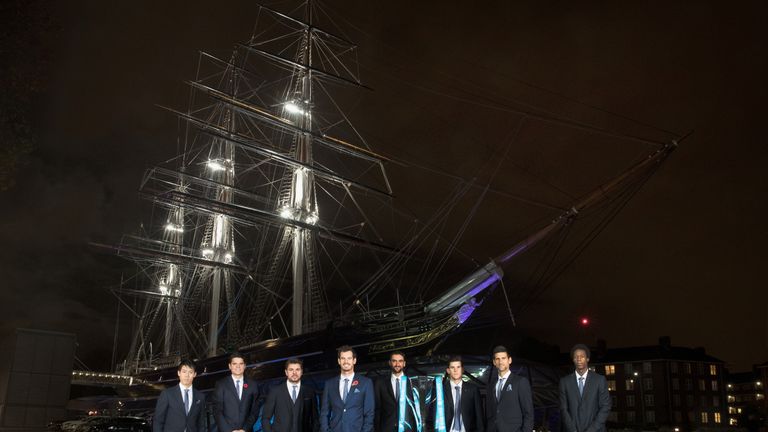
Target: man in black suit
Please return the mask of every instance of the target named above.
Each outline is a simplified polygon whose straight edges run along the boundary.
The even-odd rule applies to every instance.
[[[575,373],[561,378],[559,385],[561,415],[565,432],[606,432],[605,424],[611,409],[611,399],[608,391],[605,377],[589,370],[588,364],[590,355],[590,350],[586,345],[578,344],[571,349],[571,358],[575,367]]]
[[[449,359],[448,366],[446,370],[448,377],[442,380],[444,422],[445,430],[451,432],[484,432],[484,426],[483,415],[480,394],[478,387],[472,383],[463,381],[463,362],[460,356],[454,356]]]
[[[513,374],[509,369],[512,363],[512,359],[507,349],[501,345],[493,349],[493,362],[498,372],[496,379],[489,383],[486,399],[486,415],[488,432],[531,432],[533,428],[534,416],[531,387],[527,378]]]
[[[196,375],[194,363],[188,360],[183,360],[177,368],[177,374],[179,378],[179,385],[168,388],[162,391],[157,402],[153,419],[153,432],[206,432],[206,409],[205,396],[193,387],[193,381]]]
[[[244,376],[246,366],[244,356],[236,352],[229,356],[228,366],[231,374],[216,383],[214,391],[214,409],[218,432],[251,432],[258,414],[257,405],[259,394],[257,383]]]
[[[410,383],[404,372],[406,362],[404,352],[392,352],[390,356],[389,363],[391,374],[374,381],[375,403],[374,432],[398,432],[401,416],[406,425],[405,430],[415,430],[416,426],[412,410],[408,402],[408,396],[412,392]],[[401,397],[403,404],[403,414],[400,413]]]
[[[299,359],[293,358],[286,361],[285,366],[286,382],[273,387],[266,398],[262,414],[262,426],[264,432],[317,432],[319,428],[319,422],[316,390],[301,380],[303,372],[303,362]]]

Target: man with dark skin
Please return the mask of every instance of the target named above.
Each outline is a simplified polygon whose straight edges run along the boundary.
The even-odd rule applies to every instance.
[[[605,424],[611,409],[611,399],[608,391],[605,377],[589,369],[590,350],[586,345],[578,344],[571,349],[571,358],[573,362],[575,371],[560,380],[559,389],[561,415],[565,432],[606,432]]]

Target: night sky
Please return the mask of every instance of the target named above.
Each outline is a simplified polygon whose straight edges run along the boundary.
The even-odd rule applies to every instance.
[[[491,178],[484,167],[508,144],[514,109],[525,109],[582,122],[614,132],[664,141],[695,131],[559,280],[516,317],[519,331],[566,348],[580,340],[606,339],[609,347],[656,344],[658,336],[670,335],[674,346],[703,346],[737,372],[768,360],[768,302],[765,275],[767,156],[764,136],[768,40],[764,2],[485,2],[353,1],[334,1],[325,6],[346,36],[359,44],[362,79],[375,90],[358,97],[350,114],[374,149],[414,163],[409,171],[394,171],[394,191],[416,215],[426,219],[451,185],[441,178],[430,195],[409,187],[416,183],[432,184],[426,165],[483,183]],[[2,7],[3,110],[15,107],[29,122],[34,146],[15,175],[15,185],[0,193],[0,315],[2,328],[29,327],[78,333],[78,357],[93,369],[109,366],[117,301],[108,291],[130,267],[121,260],[94,252],[88,242],[116,243],[145,219],[136,191],[146,168],[175,156],[178,122],[155,105],[183,108],[188,94],[182,81],[193,78],[199,49],[226,56],[233,43],[247,40],[255,22],[257,4],[246,1],[7,2]],[[534,173],[559,172],[549,179],[577,195],[588,191],[585,179],[598,180],[617,173],[652,148],[637,143],[532,127],[508,155]],[[523,219],[507,197],[490,196],[462,239],[460,250],[480,264],[501,253],[522,236],[518,220],[538,220],[546,214]],[[504,165],[491,187],[530,197],[534,190],[514,181],[511,165]],[[474,268],[471,260],[455,261],[447,271],[446,284]],[[577,324],[582,315],[594,321],[586,331]],[[3,146],[9,148],[13,133],[3,130]],[[564,196],[542,200],[568,206]],[[514,300],[514,280],[506,282]]]

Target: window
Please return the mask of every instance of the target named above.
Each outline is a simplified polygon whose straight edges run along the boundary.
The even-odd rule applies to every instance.
[[[686,398],[686,405],[689,407],[693,407],[694,404],[693,399],[693,395],[687,395]]]
[[[627,379],[625,382],[626,390],[634,390],[634,379]]]
[[[672,381],[672,386],[673,390],[679,390],[680,386],[680,383],[678,378],[673,378]]]
[[[763,400],[764,398],[764,394],[760,393],[757,393],[756,396],[756,400]]]
[[[693,423],[695,419],[695,415],[694,411],[688,411],[688,421],[692,423]]]
[[[733,426],[737,426],[738,424],[738,420],[735,418],[730,418],[729,421],[729,425]]]
[[[701,412],[701,423],[704,424],[708,423],[708,413],[706,412]]]
[[[715,412],[713,415],[715,424],[716,423],[719,424],[721,423],[721,415],[719,412]]]
[[[650,394],[648,394],[644,396],[645,406],[650,407],[654,406],[654,395]]]
[[[704,363],[697,363],[697,373],[700,375],[705,375],[705,367]]]
[[[677,362],[673,362],[675,361],[671,362],[670,363],[670,371],[673,373],[677,373],[678,371],[678,366]]]
[[[717,375],[717,366],[715,365],[710,365],[709,367],[710,375],[714,376]]]
[[[673,397],[673,404],[675,407],[679,407],[681,404],[681,399],[679,394],[674,394]]]
[[[612,407],[616,407],[617,405],[617,396],[613,395],[615,396],[611,396],[611,405]]]
[[[613,365],[606,365],[605,368],[605,375],[614,375],[615,373],[615,366]]]
[[[712,380],[711,383],[711,388],[713,391],[717,391],[718,389],[718,385],[717,380]]]
[[[735,407],[729,407],[728,409],[728,413],[731,414],[736,414],[736,412],[737,412]]]
[[[633,395],[627,395],[626,398],[626,403],[627,407],[634,407],[635,405],[635,396]]]
[[[676,423],[681,423],[682,421],[682,413],[679,411],[675,411],[674,414],[674,418]]]
[[[618,422],[618,415],[616,411],[611,411],[609,414],[607,421],[615,423]]]
[[[655,412],[653,411],[646,411],[646,422],[652,424],[656,423],[655,422]]]
[[[719,396],[713,396],[713,406],[715,407],[719,407],[720,405],[720,400]]]
[[[732,395],[728,395],[727,397],[727,401],[728,403],[732,403],[736,401],[735,397]]]
[[[705,407],[707,406],[708,399],[706,396],[702,395],[700,398],[700,407],[704,408]]]
[[[643,373],[650,374],[648,373],[652,373],[652,363],[650,362],[644,362],[643,365]]]
[[[635,412],[633,411],[628,411],[626,414],[626,422],[630,424],[635,423]]]
[[[691,391],[693,388],[692,383],[692,379],[688,378],[687,377],[685,381],[686,385],[686,390]]]
[[[705,391],[706,389],[706,383],[704,379],[699,379],[699,390],[701,391]]]
[[[634,372],[633,364],[631,363],[625,363],[625,374],[628,375],[632,375]]]
[[[614,380],[608,380],[607,382],[607,386],[609,391],[615,391],[616,389],[616,381]]]
[[[652,378],[644,378],[643,381],[643,386],[644,390],[652,390],[653,388],[653,382]]]
[[[691,374],[692,369],[691,367],[691,363],[684,363],[684,369],[686,374]]]

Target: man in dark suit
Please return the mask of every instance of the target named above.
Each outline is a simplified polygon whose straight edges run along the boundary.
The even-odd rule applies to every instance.
[[[412,410],[408,402],[408,397],[412,391],[411,385],[404,373],[406,362],[404,352],[392,352],[390,356],[389,363],[391,374],[374,381],[375,403],[374,432],[398,432],[402,414],[402,421],[408,426],[405,430],[415,430],[416,426]],[[401,397],[403,404],[403,414],[400,413]]]
[[[366,377],[354,372],[354,366],[357,360],[355,350],[349,346],[342,346],[337,349],[337,358],[341,374],[326,381],[322,398],[320,417],[321,432],[373,432],[375,398],[372,381]]]
[[[264,432],[317,432],[319,428],[318,411],[316,397],[316,390],[301,380],[303,372],[303,364],[300,359],[294,358],[286,361],[285,372],[287,379],[285,383],[281,383],[271,389],[266,399],[262,414],[262,426]]]
[[[605,377],[589,370],[588,366],[590,351],[586,345],[578,344],[571,349],[571,358],[575,367],[575,372],[562,378],[559,384],[560,408],[565,432],[606,432],[605,424],[611,409],[611,399],[608,391]]]
[[[533,428],[534,416],[531,387],[528,379],[511,373],[510,368],[513,360],[504,346],[497,346],[493,351],[493,362],[498,372],[496,378],[489,384],[486,396],[486,415],[488,432],[531,432]]]
[[[188,360],[184,360],[178,365],[177,372],[180,381],[178,385],[163,390],[158,398],[153,419],[153,432],[206,432],[206,409],[205,396],[193,387],[193,381],[196,375],[194,363]]]
[[[256,382],[245,377],[244,373],[246,368],[244,356],[236,352],[229,355],[228,366],[231,374],[216,383],[214,391],[214,409],[218,432],[252,432],[258,413],[256,404],[259,396],[258,386]]]
[[[444,422],[445,430],[451,432],[484,432],[483,414],[480,393],[478,387],[472,383],[463,381],[463,362],[460,356],[454,356],[449,359],[446,371],[448,376],[442,380]],[[436,425],[436,431],[440,427]]]

